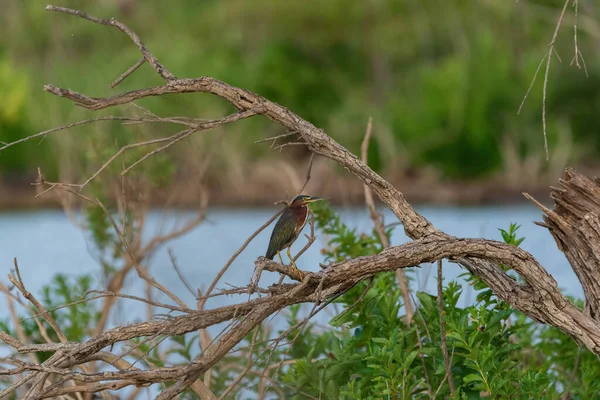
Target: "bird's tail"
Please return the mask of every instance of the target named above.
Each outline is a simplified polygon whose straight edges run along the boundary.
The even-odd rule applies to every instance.
[[[268,259],[273,260],[275,255],[277,254],[277,251],[272,243],[270,243],[266,253],[265,256]]]

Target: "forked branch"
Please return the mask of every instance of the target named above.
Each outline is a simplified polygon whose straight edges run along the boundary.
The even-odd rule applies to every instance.
[[[190,311],[163,321],[148,321],[107,330],[82,343],[50,343],[47,349],[55,353],[42,365],[21,364],[22,371],[6,371],[6,375],[20,373],[20,378],[10,387],[0,392],[0,397],[33,380],[33,388],[28,391],[29,398],[44,398],[76,392],[96,392],[107,389],[146,385],[150,383],[176,382],[159,395],[159,399],[173,398],[195,383],[200,376],[214,365],[266,318],[292,304],[307,303],[320,304],[344,293],[361,281],[380,273],[445,258],[463,265],[486,282],[498,297],[532,318],[554,326],[573,337],[596,354],[600,356],[600,324],[568,301],[559,290],[556,281],[530,254],[516,247],[489,240],[455,238],[439,230],[413,208],[399,191],[323,131],[284,107],[253,93],[207,76],[197,78],[179,79],[169,72],[148,50],[136,34],[121,22],[93,17],[79,11],[48,5],[47,10],[74,15],[95,23],[116,27],[128,35],[141,52],[144,58],[166,82],[162,85],[128,92],[108,97],[94,97],[49,85],[43,88],[50,93],[70,100],[76,105],[91,110],[98,110],[134,102],[145,97],[189,93],[210,93],[228,101],[237,111],[231,118],[263,115],[299,136],[311,151],[336,162],[359,178],[399,219],[412,242],[398,246],[392,246],[375,255],[347,260],[329,265],[319,273],[305,273],[302,282],[271,286],[263,297],[210,310]],[[136,338],[164,335],[179,335],[203,329],[227,321],[232,325],[192,362],[180,366],[117,370],[90,374],[77,370],[91,357],[118,343]],[[257,271],[279,272],[296,281],[297,275],[287,267],[261,257],[256,262]],[[15,339],[0,335],[0,339],[20,353],[36,351]],[[499,264],[509,266],[527,282],[521,285],[500,268]],[[38,385],[51,373],[61,378],[51,386]],[[185,137],[165,138],[164,143],[171,145]],[[64,385],[69,381],[78,383],[74,388]],[[156,152],[149,152],[142,160],[152,157]]]

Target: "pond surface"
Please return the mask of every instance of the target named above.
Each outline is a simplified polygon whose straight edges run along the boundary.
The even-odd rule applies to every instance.
[[[25,285],[29,291],[39,294],[43,285],[47,284],[55,274],[60,273],[75,277],[81,274],[90,274],[95,278],[94,288],[103,289],[99,265],[95,259],[93,247],[88,245],[83,232],[69,220],[61,210],[0,212],[0,281],[8,282],[6,276],[13,267],[13,258],[17,257]],[[211,209],[207,221],[183,237],[174,240],[156,252],[149,264],[151,273],[157,280],[179,296],[193,308],[195,304],[194,296],[186,289],[173,268],[167,250],[171,249],[183,274],[193,287],[205,290],[229,258],[253,232],[272,216],[277,210],[235,209]],[[511,221],[520,224],[519,236],[527,237],[521,246],[534,255],[553,276],[566,294],[583,297],[582,289],[564,256],[557,248],[553,239],[546,229],[537,226],[532,222],[541,220],[541,212],[532,205],[499,207],[416,207],[420,212],[441,230],[458,237],[479,237],[502,240],[497,228],[507,229]],[[265,254],[273,224],[254,239],[224,275],[218,288],[247,285],[252,274],[256,257]],[[146,319],[145,304],[123,299],[113,311],[109,325]],[[157,210],[150,213],[145,234],[149,238],[162,226],[168,228],[195,216],[190,212],[170,213],[166,218],[163,212]],[[411,272],[411,288],[436,293],[436,270],[434,265],[425,264]],[[343,221],[363,232],[373,229],[366,210],[362,209],[339,209]],[[325,238],[320,237],[298,261],[298,266],[302,269],[317,271],[322,258],[319,250],[325,246]],[[133,270],[129,275],[123,293],[144,296],[145,286]],[[246,296],[216,297],[206,302],[209,308],[248,300]],[[454,264],[445,263],[444,276],[446,280],[455,279],[465,270]],[[332,315],[327,309],[314,317],[318,330],[326,326]],[[280,275],[264,272],[261,279],[261,286],[265,287],[278,280]],[[409,241],[399,226],[392,236],[392,244],[400,244]],[[466,285],[461,301],[462,305],[469,304],[475,298],[472,289]],[[275,331],[287,327],[281,314],[269,321]],[[9,319],[5,296],[0,296],[0,319]],[[306,239],[299,239],[292,249],[294,253],[304,246]],[[220,325],[208,330],[215,337],[226,325]],[[397,220],[390,212],[384,212],[386,224]],[[173,303],[159,293],[154,293],[155,300]],[[156,314],[165,312],[157,309]]]
[[[13,258],[17,257],[26,287],[34,293],[39,293],[43,285],[49,282],[52,276],[58,273],[69,275],[90,274],[96,278],[94,286],[101,289],[100,268],[94,257],[92,248],[86,241],[84,233],[59,210],[0,213],[0,279],[5,280],[6,275],[13,267]],[[177,294],[188,304],[195,304],[194,297],[185,288],[171,265],[167,249],[173,250],[183,274],[193,287],[205,290],[228,259],[258,227],[262,225],[277,210],[235,209],[214,209],[209,212],[207,221],[183,237],[174,240],[157,252],[150,261],[150,272],[157,280]],[[458,237],[480,237],[501,240],[498,228],[508,228],[510,221],[520,224],[519,236],[527,237],[521,246],[533,254],[552,274],[566,294],[582,297],[582,289],[564,256],[558,249],[548,231],[532,223],[541,219],[541,212],[531,205],[501,207],[417,207],[420,212],[441,230]],[[231,266],[222,279],[219,288],[246,285],[252,274],[256,257],[264,254],[272,230],[272,225],[255,238]],[[159,210],[150,212],[146,233],[150,237],[162,226],[168,228],[195,215],[190,212],[177,212],[166,215]],[[422,268],[412,271],[411,288],[435,293],[435,266],[423,263]],[[361,231],[371,230],[371,222],[365,209],[340,209],[343,221]],[[316,271],[322,259],[320,249],[324,247],[325,238],[318,238],[311,248],[299,259],[298,266],[303,269]],[[119,320],[132,321],[144,316],[131,311],[143,312],[144,307],[129,301],[113,316]],[[127,280],[124,292],[143,296],[145,286],[133,271]],[[444,279],[455,279],[464,270],[455,264],[445,263]],[[207,306],[213,307],[245,300],[238,297],[217,297],[208,301]],[[392,242],[398,244],[408,241],[401,226],[394,231]],[[278,274],[264,273],[260,283],[265,286],[277,280]],[[470,289],[466,288],[462,299],[465,305],[473,298]],[[306,243],[304,237],[295,243],[292,250],[298,251]],[[395,221],[394,215],[386,211],[386,223]],[[5,310],[5,298],[0,299],[0,310]]]

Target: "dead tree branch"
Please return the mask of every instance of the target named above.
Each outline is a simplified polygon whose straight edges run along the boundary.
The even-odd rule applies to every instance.
[[[555,281],[543,269],[531,255],[521,249],[498,242],[480,239],[421,239],[399,246],[393,246],[376,255],[357,258],[329,265],[326,270],[315,274],[307,274],[303,283],[271,287],[271,296],[252,300],[248,302],[175,317],[167,321],[151,321],[110,329],[84,343],[67,343],[55,344],[48,350],[57,352],[59,362],[51,364],[53,368],[65,369],[70,368],[107,347],[130,339],[151,336],[159,332],[164,335],[181,335],[236,318],[243,319],[191,364],[177,367],[165,367],[146,370],[110,371],[91,375],[73,371],[61,374],[64,378],[82,382],[129,381],[141,384],[152,382],[162,382],[197,377],[213,365],[258,324],[273,313],[292,304],[307,302],[320,302],[322,298],[330,298],[345,292],[357,283],[378,273],[392,271],[396,268],[434,261],[444,258],[467,257],[479,259],[483,258],[509,266],[525,278],[530,286],[522,286],[513,280],[511,291],[500,297],[516,308],[527,309],[531,315],[557,327],[575,337],[596,353],[600,353],[600,332],[596,323],[567,301],[559,292]],[[265,270],[291,274],[290,269],[270,260],[260,257],[255,264]],[[15,350],[25,353],[34,349],[18,345]],[[498,267],[494,272],[494,280],[505,273]],[[26,366],[24,370],[33,370]]]
[[[443,293],[443,263],[441,259],[437,261],[437,286],[438,296],[437,300],[438,304],[439,318],[440,333],[442,349],[446,374],[449,383],[451,397],[454,395],[454,383],[451,371],[451,363],[449,359],[447,347],[445,323],[445,317]]]
[[[546,63],[543,83],[542,100],[542,123],[545,155],[547,160],[549,160],[549,153],[547,139],[547,119],[546,114],[547,90],[547,86],[552,58],[555,54],[560,62],[560,58],[556,50],[556,42],[560,28],[568,6],[571,0],[565,0],[560,14],[550,43],[548,49],[535,72],[530,85],[525,94],[518,109],[519,114],[536,80],[538,74],[545,60]],[[578,0],[574,0],[573,4],[575,9],[574,36],[574,44],[575,56],[570,65],[574,64],[581,69],[579,62],[580,57],[584,65],[584,69],[587,76],[587,71],[583,57],[579,49],[577,39],[577,26],[578,4]]]
[[[47,92],[71,100],[75,105],[91,110],[98,110],[130,103],[146,97],[186,93],[209,93],[228,101],[237,111],[224,119],[214,120],[220,125],[256,115],[262,115],[279,124],[289,132],[295,132],[310,151],[334,161],[352,173],[396,215],[412,242],[386,248],[378,254],[330,264],[318,273],[306,273],[301,282],[270,286],[268,294],[242,303],[206,310],[192,310],[142,270],[137,270],[140,277],[164,292],[187,313],[163,320],[149,321],[117,327],[98,333],[86,341],[74,343],[61,336],[62,342],[42,345],[27,344],[0,332],[0,339],[21,355],[44,349],[54,354],[42,364],[23,363],[0,374],[20,376],[15,383],[0,392],[0,398],[28,383],[26,398],[39,399],[84,392],[94,392],[166,382],[175,383],[159,394],[158,399],[172,399],[192,385],[200,391],[198,378],[218,362],[264,320],[288,306],[301,303],[321,304],[344,293],[360,282],[380,273],[444,259],[459,263],[484,280],[499,298],[534,319],[553,326],[570,335],[594,353],[600,356],[600,325],[595,318],[600,297],[595,284],[586,276],[596,264],[585,267],[575,254],[569,258],[586,288],[589,312],[585,313],[567,300],[560,291],[556,281],[530,254],[519,248],[490,240],[455,238],[439,230],[413,208],[399,191],[323,131],[284,107],[253,93],[207,76],[179,79],[167,70],[148,50],[137,35],[121,22],[97,18],[76,10],[48,5],[47,10],[73,15],[98,24],[116,27],[129,36],[148,63],[166,83],[162,85],[123,93],[108,97],[94,97],[51,85],[43,87]],[[110,363],[107,358],[96,357],[117,344],[137,338],[180,335],[201,330],[227,321],[231,325],[192,362],[184,365],[110,370],[92,373],[80,370],[92,359]],[[592,242],[595,250],[598,240],[597,192],[593,190],[594,201],[575,209],[565,195],[554,195],[565,211],[545,210],[554,225],[547,221],[546,226],[567,245],[573,243],[561,237],[567,233],[562,224],[568,219],[579,221],[581,238]],[[149,144],[166,143],[162,148],[149,152],[129,168],[206,126],[206,122],[194,121],[195,125],[170,137]],[[255,263],[258,279],[261,271],[278,272],[298,281],[298,276],[292,269],[260,256]],[[82,189],[85,185],[55,183],[48,190],[58,187],[105,208],[98,202],[73,189]],[[135,267],[135,258],[115,221],[109,217]],[[509,266],[523,278],[525,284],[517,283],[498,264]],[[51,375],[58,379],[48,386],[44,384]],[[15,279],[14,283],[22,293],[26,293],[24,287]],[[178,118],[172,118],[172,123],[190,123]],[[76,386],[68,386],[66,382],[76,382]],[[41,316],[48,317],[42,307]]]
[[[390,242],[386,233],[382,215],[376,210],[372,192],[368,185],[364,184],[365,199],[370,216],[374,224],[375,230],[377,233],[384,248],[390,248]],[[403,297],[406,313],[406,323],[409,324],[412,319],[413,312],[412,308],[412,304],[410,300],[410,289],[406,275],[402,269],[396,269],[396,277]],[[366,165],[368,165],[368,150],[370,139],[372,132],[372,118],[369,118],[367,128],[363,142],[361,146],[361,150],[362,162]]]
[[[554,209],[550,210],[525,193],[527,198],[533,201],[544,213],[544,223],[536,223],[539,225],[548,228],[555,240],[559,249],[564,253],[569,261],[583,288],[586,301],[585,312],[597,321],[600,317],[600,283],[597,277],[600,270],[600,178],[590,179],[577,173],[571,169],[567,169],[557,187],[552,188],[551,197],[555,204]]]

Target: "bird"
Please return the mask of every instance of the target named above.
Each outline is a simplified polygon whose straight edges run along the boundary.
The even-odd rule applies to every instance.
[[[290,252],[291,246],[298,237],[306,223],[308,215],[308,209],[307,204],[325,199],[321,197],[314,197],[306,195],[298,195],[291,203],[287,204],[276,224],[273,229],[265,257],[272,260],[277,253],[281,264],[284,264],[280,254],[282,250],[287,248],[287,254],[290,260],[291,266],[299,272],[299,271]]]

